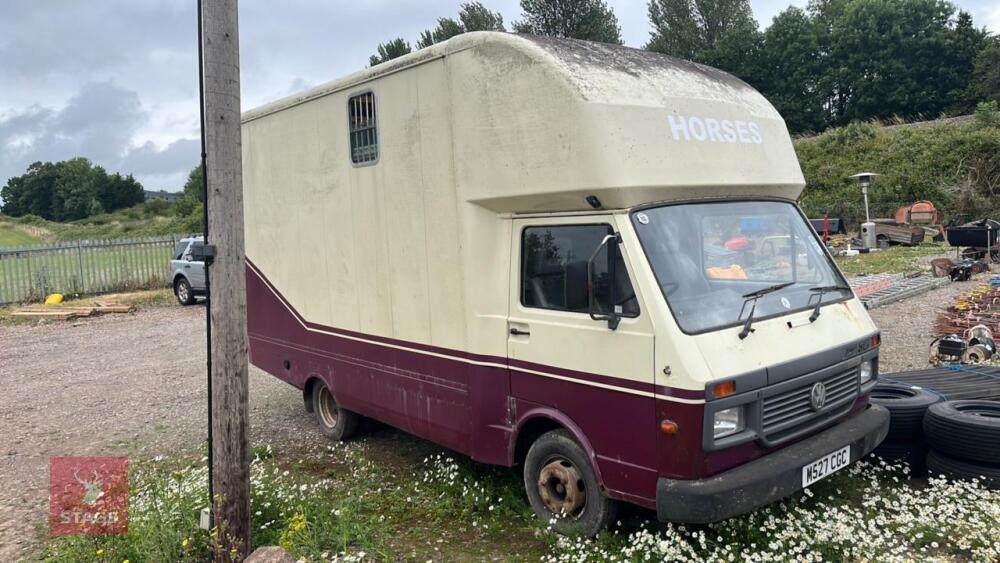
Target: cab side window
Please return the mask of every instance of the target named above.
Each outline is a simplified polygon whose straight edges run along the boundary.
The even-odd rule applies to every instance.
[[[622,316],[635,317],[639,312],[638,303],[622,257],[616,254],[615,279],[611,280],[607,246],[606,245],[594,256],[606,236],[614,232],[609,224],[594,225],[567,225],[528,227],[523,230],[521,244],[521,302],[526,307],[585,313],[590,313],[588,284],[593,288],[595,313],[604,314],[616,311]],[[593,255],[594,259],[588,281],[588,262]],[[612,283],[615,284],[616,303],[612,303]]]

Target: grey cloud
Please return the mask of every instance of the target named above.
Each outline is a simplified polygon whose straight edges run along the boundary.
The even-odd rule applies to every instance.
[[[191,139],[181,139],[170,144],[162,149],[158,149],[153,143],[148,142],[141,146],[130,149],[121,161],[120,167],[124,170],[140,176],[165,176],[179,172],[187,172],[198,164],[200,152],[200,139],[193,138]]]
[[[33,161],[52,161],[84,156],[112,171],[131,173],[140,178],[145,175],[168,176],[191,168],[197,161],[200,145],[198,139],[180,139],[159,151],[151,142],[135,148],[130,145],[135,133],[149,118],[136,93],[111,83],[90,83],[85,85],[60,109],[34,106],[0,115],[0,178],[4,179],[23,174],[27,166]]]

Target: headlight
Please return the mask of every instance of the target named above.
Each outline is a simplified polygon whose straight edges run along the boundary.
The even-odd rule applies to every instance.
[[[741,432],[745,427],[745,423],[742,406],[719,411],[714,414],[713,424],[714,424],[713,436],[716,440]]]
[[[863,384],[871,380],[873,376],[873,364],[871,360],[864,362],[859,366],[860,383]]]

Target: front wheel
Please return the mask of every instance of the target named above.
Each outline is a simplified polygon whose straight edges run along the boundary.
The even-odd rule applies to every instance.
[[[544,521],[549,522],[555,519],[553,527],[557,532],[567,535],[577,533],[587,537],[592,536],[607,528],[617,512],[617,502],[602,495],[594,472],[584,451],[566,430],[553,430],[543,435],[532,444],[525,459],[524,482],[529,501],[537,516]]]
[[[190,284],[187,279],[181,277],[175,282],[174,287],[175,296],[180,304],[186,306],[195,304],[196,300],[195,296]]]

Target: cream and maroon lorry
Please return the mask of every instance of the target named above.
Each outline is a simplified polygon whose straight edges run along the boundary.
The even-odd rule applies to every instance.
[[[777,111],[755,89],[719,70],[645,51],[593,43],[498,33],[469,33],[243,114],[243,137],[249,331],[252,363],[299,388],[325,435],[344,440],[357,430],[360,417],[370,417],[486,463],[522,467],[528,499],[541,518],[559,515],[559,528],[593,534],[612,519],[618,500],[653,509],[663,521],[710,522],[755,509],[801,489],[868,454],[887,434],[888,413],[867,399],[877,377],[879,334],[795,202],[805,184],[787,129]]]

